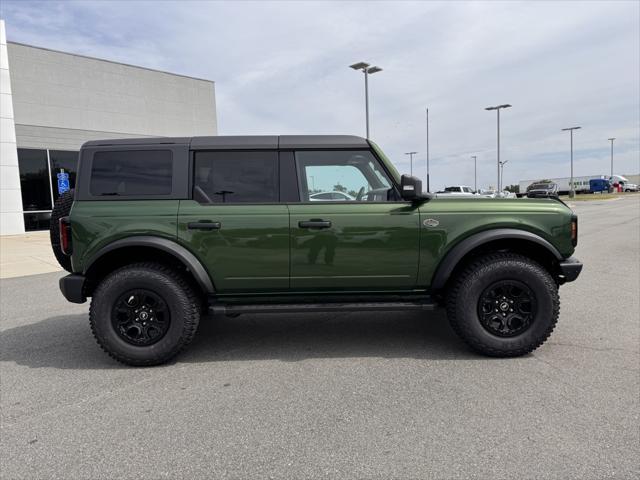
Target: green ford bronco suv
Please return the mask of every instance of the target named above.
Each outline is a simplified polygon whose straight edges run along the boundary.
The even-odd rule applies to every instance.
[[[519,356],[540,347],[554,329],[559,313],[558,286],[577,277],[583,265],[572,257],[577,241],[577,217],[558,199],[436,198],[422,192],[420,179],[399,174],[375,143],[355,136],[223,136],[91,141],[82,146],[75,190],[59,198],[52,215],[51,243],[62,266],[71,273],[60,280],[61,291],[69,302],[81,303],[91,296],[89,323],[100,346],[116,360],[132,365],[153,365],[169,361],[193,339],[203,313],[239,314],[252,313],[431,310],[444,305],[453,328],[474,350],[490,356]]]

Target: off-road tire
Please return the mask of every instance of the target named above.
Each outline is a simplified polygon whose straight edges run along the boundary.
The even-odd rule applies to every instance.
[[[453,280],[446,299],[447,314],[452,328],[473,350],[485,355],[495,357],[513,357],[528,354],[543,344],[553,331],[558,319],[560,307],[557,284],[547,270],[536,262],[522,255],[510,253],[495,253],[479,257],[464,268]],[[493,334],[482,325],[478,311],[478,304],[482,292],[494,283],[501,280],[516,280],[525,284],[535,294],[537,307],[533,320],[528,328],[515,336],[503,337]]]
[[[74,199],[74,190],[70,190],[62,194],[56,201],[55,201],[50,220],[50,240],[53,252],[58,262],[63,269],[69,272],[72,272],[71,257],[63,253],[60,245],[59,226],[59,219],[69,215]]]
[[[91,330],[101,348],[114,359],[122,363],[133,366],[150,366],[162,364],[172,359],[191,342],[197,330],[201,313],[201,299],[190,285],[180,273],[162,264],[147,262],[128,265],[112,272],[97,287],[93,295],[89,313]],[[170,323],[168,329],[162,338],[155,343],[145,346],[134,345],[126,341],[117,333],[112,321],[112,312],[119,297],[130,289],[144,289],[152,291],[164,300],[170,313]]]

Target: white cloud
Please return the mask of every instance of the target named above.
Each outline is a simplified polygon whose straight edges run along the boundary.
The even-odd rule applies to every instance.
[[[575,174],[595,174],[608,172],[609,147],[607,137],[616,136],[616,171],[629,174],[640,172],[640,21],[640,3],[634,2],[304,2],[15,2],[4,0],[1,13],[7,21],[8,39],[216,80],[220,134],[299,133],[364,133],[363,76],[347,68],[354,61],[365,60],[385,68],[370,79],[372,136],[403,171],[409,170],[404,151],[419,150],[415,165],[425,165],[425,105],[430,107],[431,131],[432,187],[440,188],[448,183],[473,183],[472,155],[478,155],[480,186],[495,182],[495,113],[483,111],[485,106],[508,102],[514,106],[502,114],[502,158],[510,160],[505,169],[505,183],[516,183],[519,179],[568,175],[568,136],[559,129],[579,123],[583,128],[575,137]]]

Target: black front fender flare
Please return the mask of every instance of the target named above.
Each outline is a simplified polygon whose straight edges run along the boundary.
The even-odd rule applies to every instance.
[[[477,233],[460,242],[451,248],[440,263],[432,279],[431,286],[431,290],[440,290],[445,286],[455,268],[465,255],[484,244],[494,241],[510,239],[523,240],[535,243],[543,247],[559,261],[562,261],[564,257],[560,253],[555,246],[543,238],[536,234],[523,230],[503,228],[489,230]]]
[[[95,253],[87,263],[83,273],[86,275],[94,264],[107,253],[123,248],[132,247],[149,247],[161,250],[171,255],[181,262],[193,275],[201,289],[206,293],[214,293],[214,287],[210,277],[206,270],[200,261],[188,250],[174,241],[166,238],[150,236],[133,236],[112,242]]]

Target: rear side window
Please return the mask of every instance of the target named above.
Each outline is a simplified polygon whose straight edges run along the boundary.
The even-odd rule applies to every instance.
[[[131,150],[129,151],[110,151],[96,152],[93,158],[90,185],[90,194],[96,196],[134,196],[157,195],[169,195],[172,191],[172,152],[167,150]]]
[[[194,181],[194,198],[201,203],[275,203],[279,201],[278,163],[277,151],[252,151],[248,152],[234,151],[232,152],[197,152],[195,156]]]

